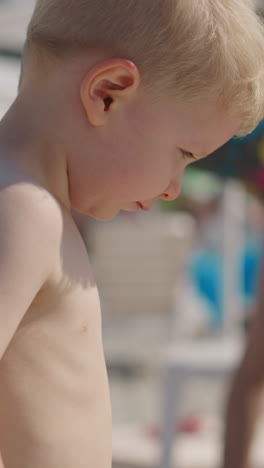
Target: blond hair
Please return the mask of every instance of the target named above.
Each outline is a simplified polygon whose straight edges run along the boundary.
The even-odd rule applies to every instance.
[[[36,52],[41,50],[59,59],[75,54],[82,50],[92,50],[104,52],[109,57],[123,57],[132,60],[139,68],[144,85],[157,93],[173,95],[190,101],[213,96],[222,97],[233,114],[240,115],[243,121],[239,134],[248,134],[264,116],[264,47],[263,26],[254,11],[251,0],[38,0],[28,30],[25,50]]]

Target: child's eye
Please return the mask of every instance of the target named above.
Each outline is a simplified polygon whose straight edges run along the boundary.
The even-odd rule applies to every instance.
[[[189,159],[196,160],[196,159],[192,153],[182,150],[181,151],[184,159]]]

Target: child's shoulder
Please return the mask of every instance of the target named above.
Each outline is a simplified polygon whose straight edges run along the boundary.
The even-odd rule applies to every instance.
[[[30,229],[46,232],[59,234],[62,230],[62,214],[61,207],[55,198],[43,187],[22,172],[9,165],[2,165],[0,161],[0,217],[2,221],[7,220],[14,220],[14,224],[21,227],[27,225],[31,225]]]
[[[0,319],[1,323],[0,360],[6,350],[11,338],[35,297],[53,274],[54,266],[60,257],[60,248],[62,224],[60,212],[54,198],[43,188],[39,186],[21,173],[10,166],[3,167],[0,160],[0,286],[1,315]],[[12,319],[6,320],[5,311],[11,312]]]

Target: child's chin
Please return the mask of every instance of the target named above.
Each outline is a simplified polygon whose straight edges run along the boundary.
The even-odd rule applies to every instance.
[[[111,220],[117,216],[119,212],[119,210],[111,211],[112,212],[108,211],[99,210],[97,211],[95,210],[88,213],[86,214],[93,218],[99,221],[109,221]]]

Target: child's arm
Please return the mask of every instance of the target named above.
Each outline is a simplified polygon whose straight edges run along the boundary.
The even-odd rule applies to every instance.
[[[228,404],[226,423],[225,448],[223,468],[244,468],[248,467],[248,461],[250,445],[253,436],[257,418],[260,409],[260,405],[264,381],[264,265],[263,265],[259,289],[259,293],[256,316],[251,331],[246,353],[234,380]]]
[[[0,360],[3,355],[24,315],[40,289],[46,281],[50,274],[59,250],[60,235],[62,222],[59,207],[50,195],[39,188],[24,183],[6,188],[0,192]]]
[[[34,298],[50,274],[59,248],[59,234],[61,222],[58,209],[53,199],[34,187],[28,187],[24,185],[11,187],[0,191],[0,359],[1,359],[15,332],[20,322]],[[4,467],[0,454],[0,468]]]

